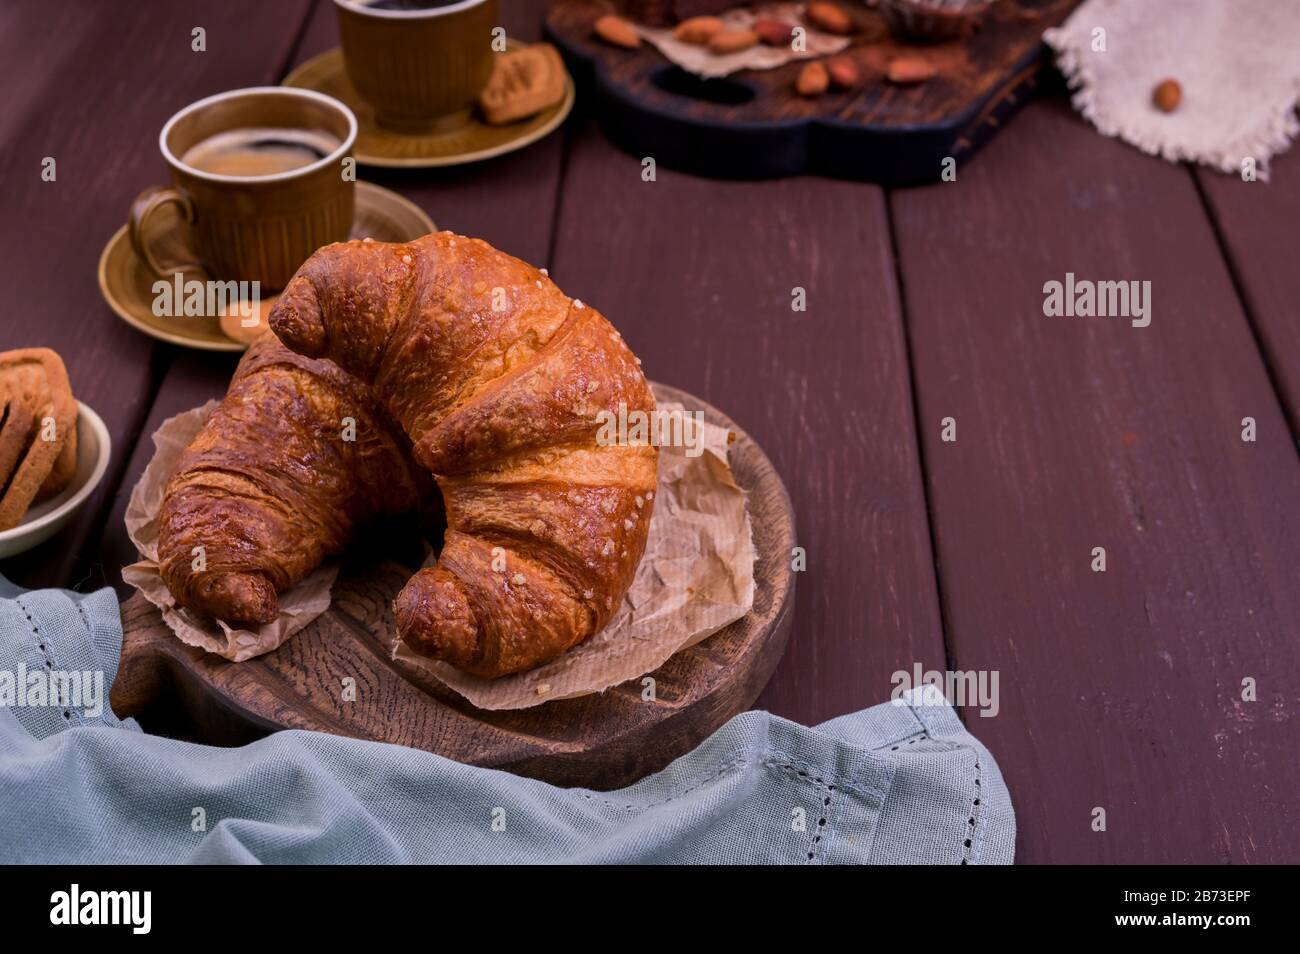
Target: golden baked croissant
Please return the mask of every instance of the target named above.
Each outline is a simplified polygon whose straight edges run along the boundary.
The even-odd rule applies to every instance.
[[[373,402],[365,385],[330,362],[306,359],[267,334],[253,343],[238,365],[226,395],[185,451],[166,487],[159,514],[159,561],[161,575],[179,604],[233,623],[268,623],[279,612],[278,593],[300,581],[327,556],[341,550],[356,527],[372,519],[413,510],[432,489],[430,479],[411,461],[408,441]]]
[[[448,527],[438,564],[416,573],[394,601],[398,635],[413,650],[487,679],[536,666],[590,637],[604,626],[629,586],[644,550],[656,486],[657,450],[648,443],[597,442],[602,413],[653,412],[653,396],[636,359],[610,324],[593,309],[564,295],[544,273],[481,242],[443,232],[404,245],[356,241],[324,247],[301,267],[271,311],[270,326],[288,346],[313,357],[326,356],[365,381],[411,439],[416,460],[436,476],[444,498]]]

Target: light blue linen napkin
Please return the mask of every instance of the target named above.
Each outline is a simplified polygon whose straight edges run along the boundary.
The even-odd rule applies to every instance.
[[[111,589],[85,595],[56,590],[23,591],[0,577],[0,862],[118,863],[171,862],[222,863],[1011,863],[1016,827],[1008,793],[994,760],[932,687],[810,729],[758,710],[736,716],[692,752],[628,788],[611,792],[560,788],[493,770],[469,767],[423,751],[305,731],[282,731],[242,748],[215,748],[146,735],[132,720],[118,721],[106,704],[121,646],[120,613]],[[96,700],[96,673],[102,674],[102,695]]]

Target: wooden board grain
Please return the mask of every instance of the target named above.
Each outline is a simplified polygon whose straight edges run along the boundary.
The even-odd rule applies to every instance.
[[[706,81],[669,62],[651,43],[632,51],[606,44],[593,34],[593,23],[611,8],[606,0],[558,0],[546,19],[546,35],[560,47],[610,139],[637,157],[653,157],[659,165],[723,179],[766,178],[808,172],[893,185],[938,180],[946,157],[964,164],[1024,102],[1046,57],[1040,38],[1043,30],[1062,21],[1079,0],[1007,0],[992,7],[978,30],[965,39],[927,45],[895,40],[876,11],[848,4],[864,31],[844,55],[857,63],[863,80],[858,89],[806,99],[793,90],[804,60],[767,70],[746,70]],[[921,57],[935,66],[939,75],[922,85],[900,86],[884,79],[889,63],[901,56]]]
[[[950,652],[957,668],[1000,673],[1000,707],[996,717],[966,720],[997,757],[1016,802],[1019,861],[1104,863],[1295,862],[1300,690],[1300,463],[1189,172],[1098,135],[1059,101],[1034,103],[956,182],[893,195],[892,203],[917,380],[919,416]],[[1044,317],[1044,284],[1070,273],[1087,280],[1143,280],[1152,282],[1152,324],[1137,329],[1126,319]],[[1244,416],[1257,418],[1259,441],[1241,441]],[[957,441],[942,441],[943,418],[955,418]],[[1093,572],[1094,547],[1106,548],[1106,572]],[[1258,702],[1242,699],[1246,679],[1257,681]],[[1098,808],[1105,810],[1105,832],[1092,830]]]
[[[95,276],[100,250],[124,221],[131,202],[142,188],[168,179],[156,140],[166,119],[193,100],[229,88],[274,82],[309,4],[305,0],[272,4],[237,0],[217,5],[191,0],[157,5],[147,13],[106,3],[46,3],[26,0],[7,4],[0,36],[7,102],[0,112],[0,169],[8,185],[0,193],[0,277],[13,310],[0,324],[0,349],[45,345],[61,352],[75,393],[104,418],[115,449],[104,481],[69,527],[38,548],[0,563],[0,572],[25,585],[75,585],[86,590],[112,582],[118,574],[96,557],[97,539],[170,352],[121,322],[101,299]],[[207,52],[192,50],[191,29],[205,28]],[[56,180],[42,181],[43,158],[56,160]]]
[[[942,669],[944,654],[911,404],[910,383],[883,194],[875,185],[806,178],[754,183],[708,181],[661,169],[653,182],[642,181],[639,161],[617,151],[590,125],[576,140],[566,173],[552,274],[566,291],[593,303],[618,326],[654,378],[681,386],[728,410],[769,452],[791,491],[807,561],[800,585],[803,598],[792,646],[759,705],[810,725],[888,699],[891,673],[921,663]],[[806,311],[793,310],[798,288],[806,295]]]
[[[123,606],[123,660],[112,690],[112,707],[119,716],[136,715],[150,726],[153,706],[170,709],[178,698],[188,714],[188,734],[216,744],[241,742],[274,729],[303,728],[418,747],[467,763],[503,769],[562,784],[614,789],[661,768],[699,743],[730,717],[748,708],[765,685],[784,648],[793,621],[795,580],[788,560],[796,535],[787,492],[763,451],[724,414],[684,392],[656,386],[660,400],[676,400],[738,434],[728,453],[737,484],[747,491],[756,553],[754,607],[748,615],[701,643],[679,653],[654,673],[656,696],[647,701],[639,678],[601,693],[516,711],[483,712],[432,680],[415,675],[389,658],[388,645],[394,631],[391,601],[413,570],[370,553],[355,553],[334,585],[331,609],[274,652],[242,663],[229,663],[181,643],[164,624],[158,611],[137,594]],[[356,679],[356,701],[343,699],[343,678]]]

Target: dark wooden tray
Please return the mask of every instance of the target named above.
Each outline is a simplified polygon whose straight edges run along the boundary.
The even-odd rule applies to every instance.
[[[795,545],[793,513],[786,490],[764,452],[725,415],[687,393],[656,384],[657,396],[703,410],[708,420],[737,432],[729,454],[737,483],[747,491],[756,550],[754,607],[746,617],[671,659],[655,673],[656,700],[643,702],[639,679],[591,696],[551,702],[528,710],[485,712],[439,684],[416,676],[390,660],[387,645],[393,627],[391,601],[413,570],[394,561],[352,560],[338,576],[330,610],[273,652],[243,663],[231,663],[180,642],[164,624],[158,611],[138,593],[123,605],[123,660],[110,699],[118,716],[135,716],[214,744],[239,744],[281,728],[309,729],[418,747],[467,763],[503,769],[565,785],[615,789],[661,767],[692,748],[732,716],[750,707],[767,682],[783,651],[791,626],[795,598],[790,552]],[[355,703],[341,700],[342,678],[351,676],[358,683]]]
[[[849,48],[868,79],[860,90],[805,100],[792,90],[801,61],[770,70],[743,71],[725,78],[703,80],[675,66],[648,43],[635,52],[611,47],[592,35],[592,23],[611,8],[605,0],[557,0],[547,17],[546,34],[561,51],[606,134],[624,150],[670,168],[725,179],[769,178],[805,172],[898,185],[938,180],[946,156],[962,165],[1026,99],[1047,56],[1040,34],[1062,20],[1080,0],[1001,0],[967,41],[929,45],[901,44],[891,39]],[[899,87],[882,79],[888,62],[903,52],[932,58],[942,66],[939,77],[917,87]],[[875,11],[847,3],[865,21],[883,22]]]

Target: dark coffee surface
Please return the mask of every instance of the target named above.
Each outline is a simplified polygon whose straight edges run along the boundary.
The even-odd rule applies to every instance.
[[[322,159],[339,147],[340,139],[322,130],[259,128],[243,128],[218,133],[193,146],[181,156],[181,161],[192,168],[215,175],[248,176],[273,175],[305,167]]]
[[[372,0],[363,5],[373,9],[400,11],[413,11],[431,9],[449,6],[455,3],[461,2],[461,0]]]

